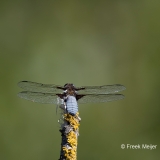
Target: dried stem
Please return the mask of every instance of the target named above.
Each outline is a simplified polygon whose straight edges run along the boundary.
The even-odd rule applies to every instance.
[[[62,119],[63,123],[61,123],[61,129],[59,130],[61,133],[62,139],[61,146],[60,159],[58,160],[77,160],[77,144],[79,133],[79,128],[81,117],[80,119],[78,111],[75,115],[68,113],[67,112],[65,108],[59,107],[63,110]]]
[[[77,160],[77,143],[79,132],[79,127],[80,117],[78,116],[78,112],[76,115],[72,115],[68,113],[64,114],[64,122],[62,130],[61,128],[60,130],[62,138],[61,148],[60,159],[61,160]]]

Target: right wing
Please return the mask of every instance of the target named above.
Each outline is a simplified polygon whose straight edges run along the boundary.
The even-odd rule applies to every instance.
[[[98,95],[94,94],[93,95],[89,94],[91,95],[85,95],[78,100],[78,103],[103,103],[112,101],[119,100],[124,98],[124,95],[120,94],[96,94]]]
[[[95,86],[87,86],[77,87],[78,94],[111,94],[116,93],[122,91],[126,89],[125,86],[124,86],[120,84],[113,84],[115,85],[111,85]]]

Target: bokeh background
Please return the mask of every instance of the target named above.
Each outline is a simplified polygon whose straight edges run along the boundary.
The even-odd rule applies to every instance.
[[[72,82],[77,86],[114,84],[124,84],[127,88],[123,93],[126,99],[119,101],[101,104],[87,104],[79,106],[80,115],[82,119],[80,128],[80,132],[78,148],[78,160],[86,159],[99,160],[114,159],[134,160],[141,159],[149,160],[153,159],[156,160],[160,159],[160,102],[159,98],[160,80],[160,8],[160,4],[158,0],[120,1],[103,0],[95,1],[50,1],[36,1],[26,0],[20,1],[2,0],[0,6],[0,160],[51,160],[59,158],[61,138],[57,121],[59,117],[56,113],[56,107],[53,105],[49,105],[33,103],[17,97],[17,93],[22,90],[17,86],[18,81],[27,80],[41,83],[56,84],[63,85],[68,82]],[[121,144],[151,144],[158,145],[156,150],[141,149],[137,150],[120,148]]]

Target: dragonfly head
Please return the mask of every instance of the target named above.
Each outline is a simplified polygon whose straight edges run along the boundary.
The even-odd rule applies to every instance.
[[[64,86],[64,88],[72,87],[76,87],[71,83],[66,83]]]

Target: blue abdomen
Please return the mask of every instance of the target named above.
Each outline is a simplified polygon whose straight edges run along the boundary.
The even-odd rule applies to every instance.
[[[76,114],[78,111],[78,106],[76,98],[73,96],[68,96],[66,104],[67,109],[68,113]]]

